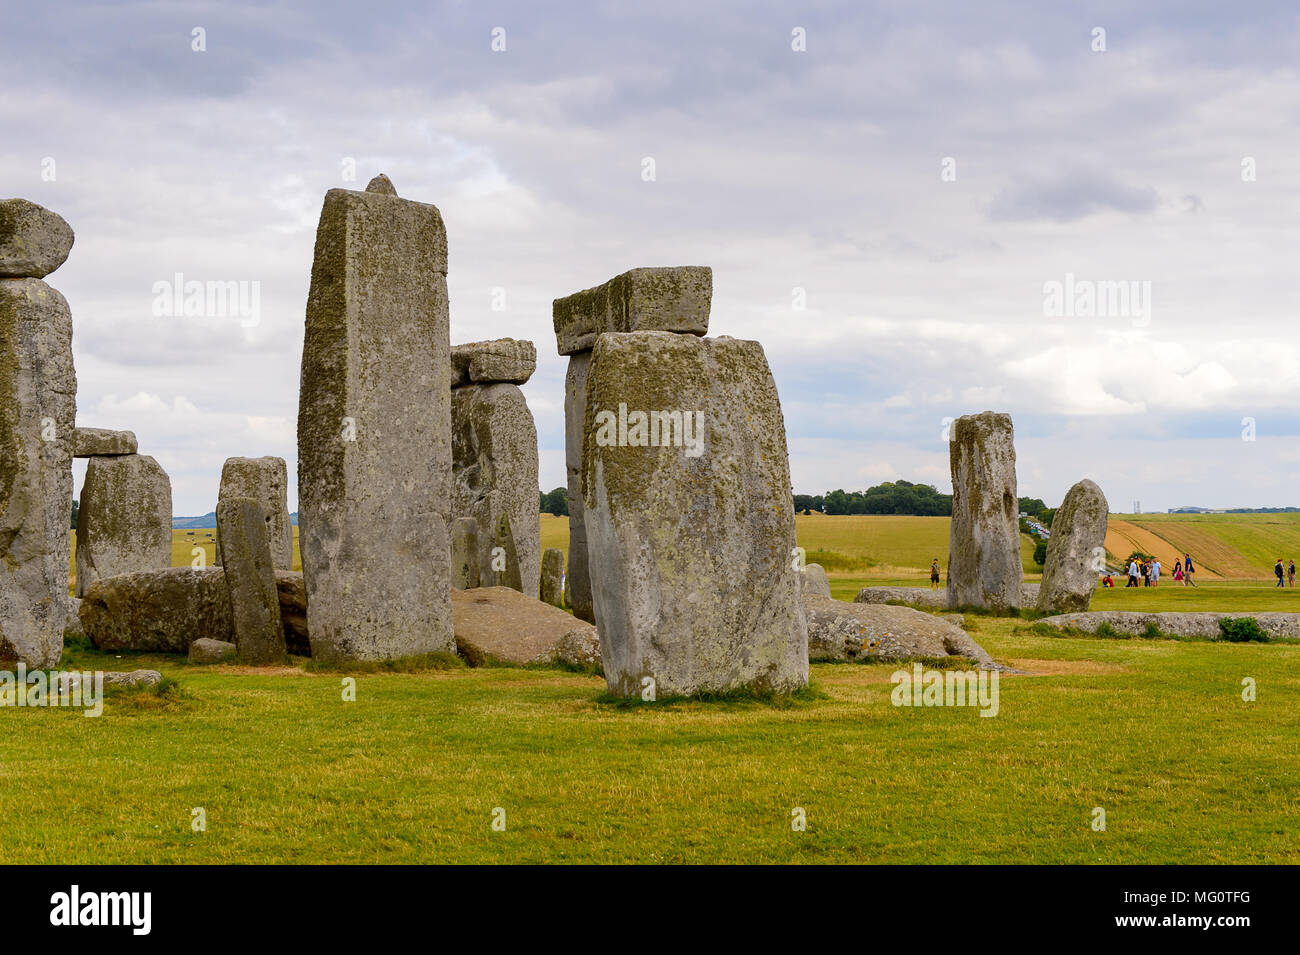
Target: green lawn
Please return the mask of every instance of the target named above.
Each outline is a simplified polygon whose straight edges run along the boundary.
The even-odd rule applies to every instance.
[[[896,708],[889,703],[889,665],[817,665],[812,672],[823,697],[790,705],[693,703],[624,709],[599,702],[603,679],[553,670],[490,668],[357,676],[357,702],[341,701],[342,674],[293,671],[253,676],[218,667],[190,667],[179,658],[103,656],[81,648],[69,651],[66,665],[108,668],[155,666],[179,680],[185,699],[169,707],[150,697],[110,699],[98,720],[62,710],[0,708],[0,731],[6,740],[0,806],[0,852],[5,862],[850,862],[1300,862],[1300,646],[1056,638],[1032,634],[1014,620],[973,618],[974,636],[997,657],[1044,675],[1002,678],[999,716],[985,719],[969,708]],[[1240,700],[1241,680],[1257,680],[1258,702]],[[1095,806],[1107,809],[1107,832],[1090,829]],[[207,832],[191,832],[191,810],[206,810]],[[793,808],[807,810],[807,832],[790,829]],[[491,831],[492,811],[505,809],[506,832]]]

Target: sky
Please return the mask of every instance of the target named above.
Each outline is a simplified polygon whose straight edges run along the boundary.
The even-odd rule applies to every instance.
[[[325,191],[388,174],[402,196],[438,205],[448,229],[452,343],[510,336],[536,342],[539,368],[524,390],[538,426],[542,489],[564,485],[563,378],[551,322],[551,301],[637,266],[711,265],[715,273],[710,332],[762,342],[782,399],[794,490],[812,494],[903,479],[949,489],[946,422],[985,409],[1013,415],[1020,493],[1055,505],[1077,479],[1097,480],[1114,510],[1299,505],[1300,361],[1296,250],[1300,234],[1300,12],[1286,4],[914,2],[398,3],[73,3],[0,0],[0,196],[22,196],[61,213],[78,235],[68,262],[46,279],[72,306],[80,426],[130,429],[170,475],[178,516],[212,511],[225,458],[271,454],[287,459],[296,508],[296,416],[303,329],[315,231]],[[258,303],[241,317],[166,314],[160,292],[180,274],[185,282],[234,283]]]

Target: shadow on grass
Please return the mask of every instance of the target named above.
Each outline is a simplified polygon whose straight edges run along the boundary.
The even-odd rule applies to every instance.
[[[766,706],[775,709],[787,709],[831,699],[830,695],[811,681],[808,686],[786,693],[759,690],[745,687],[727,691],[703,691],[697,694],[664,696],[648,701],[638,697],[624,697],[609,693],[602,694],[594,700],[598,704],[620,710],[659,709],[670,709],[686,704],[703,704],[736,707]]]

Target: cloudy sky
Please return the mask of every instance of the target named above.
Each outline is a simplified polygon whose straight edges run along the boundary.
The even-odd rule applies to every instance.
[[[1015,417],[1020,491],[1055,504],[1077,478],[1097,479],[1117,512],[1134,507],[1300,505],[1300,316],[1297,311],[1300,186],[1300,14],[1287,4],[859,2],[451,3],[71,3],[0,0],[0,196],[24,196],[62,213],[78,234],[69,262],[48,279],[73,307],[81,425],[132,429],[172,477],[176,514],[211,511],[226,456],[277,454],[296,470],[295,427],[304,313],[316,225],[324,192],[387,172],[403,196],[437,204],[448,225],[452,342],[514,335],[538,343],[539,371],[524,389],[539,426],[542,486],[563,485],[563,374],[551,326],[551,300],[640,265],[709,264],[715,271],[711,332],[761,341],[783,398],[795,489],[808,494],[901,478],[949,488],[944,419],[992,408]],[[184,280],[259,283],[259,320],[155,315],[155,283]],[[493,310],[493,289],[505,289],[505,310]]]

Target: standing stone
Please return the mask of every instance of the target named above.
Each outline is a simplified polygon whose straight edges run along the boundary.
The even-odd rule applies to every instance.
[[[275,569],[292,570],[292,527],[287,500],[287,467],[284,459],[270,455],[258,458],[236,457],[228,458],[223,467],[218,498],[218,506],[224,500],[236,498],[251,498],[259,504],[266,520],[266,534],[270,547]],[[221,565],[220,547],[218,547],[217,565]]]
[[[76,595],[83,598],[95,580],[120,574],[169,568],[172,562],[172,495],[169,477],[152,456],[134,454],[108,457],[93,457],[89,460],[80,499],[76,535]]]
[[[658,697],[746,687],[788,693],[808,683],[807,621],[791,556],[796,543],[784,425],[776,386],[758,342],[657,332],[602,334],[593,351],[589,381],[583,481],[591,579],[605,675],[611,693],[640,696],[649,677]]]
[[[1049,614],[1087,611],[1097,587],[1098,577],[1105,568],[1104,542],[1108,523],[1108,503],[1100,487],[1093,481],[1085,479],[1075,484],[1067,493],[1053,519],[1037,604],[1038,609]]]
[[[801,593],[808,595],[821,596],[831,598],[831,593],[829,579],[827,573],[823,567],[816,563],[808,563],[800,574]]]
[[[556,607],[563,607],[563,592],[562,581],[564,574],[564,555],[562,551],[556,548],[547,548],[543,555],[541,570],[541,580],[540,599],[544,602]]]
[[[63,264],[69,254],[74,242],[74,231],[61,216],[29,200],[15,198],[0,201],[0,278],[43,278]]]
[[[480,582],[482,586],[509,586],[533,597],[538,591],[541,554],[538,508],[538,445],[535,425],[522,392],[516,384],[492,383],[455,388],[451,393],[453,466],[452,514],[474,518],[479,529]],[[508,531],[501,524],[506,518]]]
[[[449,504],[451,468],[447,251],[444,223],[436,206],[399,198],[380,183],[372,193],[332,189],[326,195],[318,228],[306,318],[298,428],[301,549],[313,656],[325,660],[380,660],[455,649],[450,600]]]
[[[72,323],[67,303],[60,293],[35,277],[0,280],[0,669],[11,669],[20,662],[31,668],[56,666],[61,654],[67,607],[72,487],[70,442],[74,431],[76,380],[71,347]],[[0,226],[0,259],[21,258],[24,239]]]
[[[951,427],[950,458],[953,493],[947,589],[949,607],[974,606],[1005,614],[1020,607],[1023,569],[1021,562],[1013,425],[1009,415],[986,412],[956,418]]]
[[[566,468],[570,532],[568,574],[565,581],[565,599],[575,616],[594,623],[595,619],[590,582],[582,482],[587,384],[592,349],[599,333],[645,330],[669,331],[703,336],[707,333],[712,291],[712,270],[705,266],[633,269],[598,286],[553,301],[553,321],[559,355],[571,357],[566,377],[565,411],[566,427]]]
[[[219,548],[230,598],[236,644],[242,661],[251,664],[282,663],[286,658],[286,644],[280,609],[275,572],[268,536],[268,523],[260,503],[253,498],[228,496],[218,504],[217,513]]]
[[[481,581],[478,524],[473,518],[458,518],[453,523],[452,544],[451,587],[462,590],[478,588]]]

